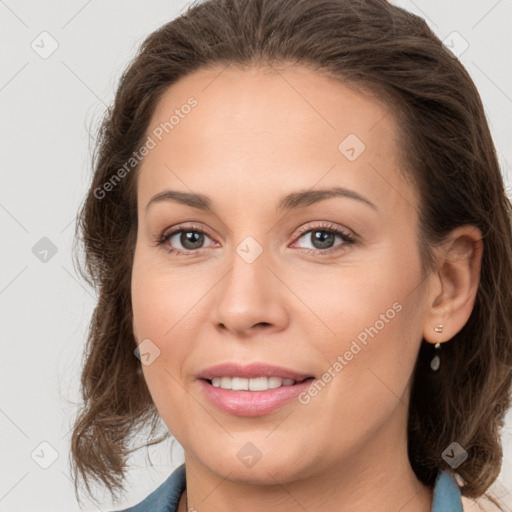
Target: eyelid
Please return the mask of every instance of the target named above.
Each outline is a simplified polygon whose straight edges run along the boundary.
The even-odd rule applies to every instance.
[[[304,225],[298,228],[299,236],[301,236],[305,233],[309,231],[316,230],[322,230],[322,229],[334,231],[339,231],[348,236],[355,239],[359,238],[357,234],[354,231],[328,221],[310,221],[313,222],[318,222],[318,224],[312,225]]]

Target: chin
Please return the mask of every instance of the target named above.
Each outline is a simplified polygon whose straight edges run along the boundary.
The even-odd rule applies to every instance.
[[[216,474],[221,478],[226,478],[232,482],[256,485],[274,485],[278,482],[282,484],[304,478],[307,472],[307,464],[299,449],[291,449],[287,451],[269,445],[263,446],[263,442],[260,442],[261,450],[257,449],[255,443],[247,442],[245,443],[236,443],[236,450],[232,447],[226,448],[220,452],[199,450],[201,454],[208,453],[208,458],[200,457],[199,461],[211,472]]]

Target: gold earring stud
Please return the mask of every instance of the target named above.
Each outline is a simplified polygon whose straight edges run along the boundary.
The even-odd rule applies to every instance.
[[[443,331],[443,326],[442,324],[438,324],[434,327],[434,331],[437,333],[442,333]]]

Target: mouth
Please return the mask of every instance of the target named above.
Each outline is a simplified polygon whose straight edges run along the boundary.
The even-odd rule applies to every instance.
[[[205,369],[197,377],[201,389],[206,399],[214,406],[224,412],[238,416],[261,416],[273,412],[289,403],[308,387],[316,377],[278,366],[256,363],[244,366],[236,363],[226,363]]]

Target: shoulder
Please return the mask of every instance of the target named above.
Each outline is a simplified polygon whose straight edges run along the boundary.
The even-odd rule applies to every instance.
[[[182,494],[186,486],[185,471],[185,465],[183,464],[175,469],[167,479],[141,502],[134,506],[118,512],[176,512]]]

